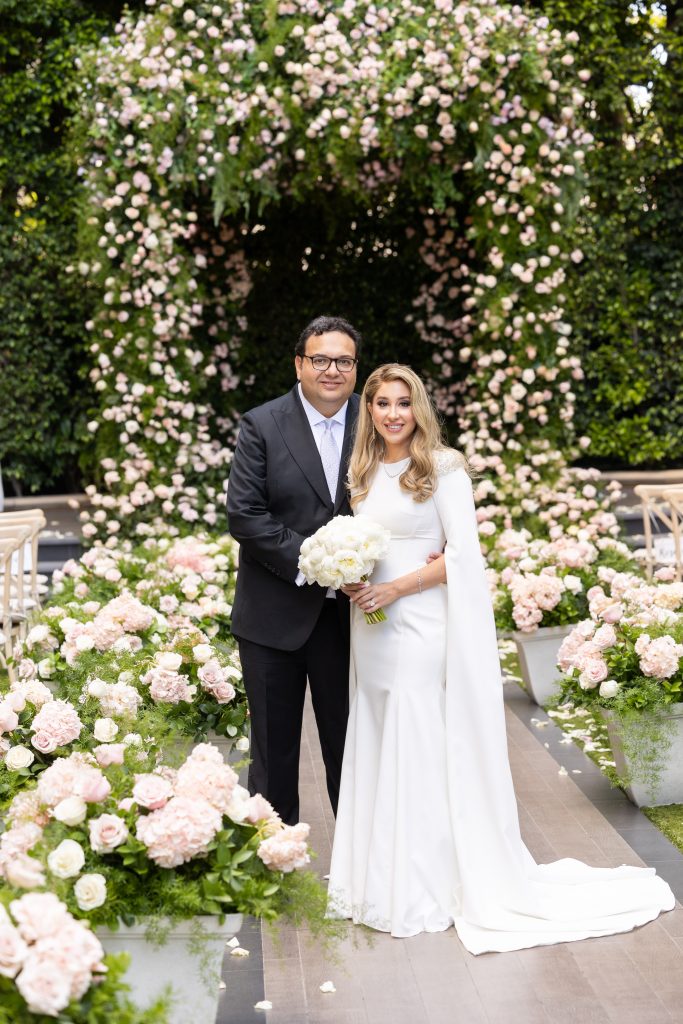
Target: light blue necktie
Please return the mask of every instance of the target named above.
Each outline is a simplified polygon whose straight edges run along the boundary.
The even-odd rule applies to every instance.
[[[323,424],[324,428],[320,449],[321,460],[331,498],[334,503],[336,495],[340,461],[340,454],[332,431],[333,419],[326,419]]]

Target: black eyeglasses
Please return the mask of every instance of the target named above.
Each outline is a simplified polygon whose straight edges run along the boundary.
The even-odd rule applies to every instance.
[[[326,371],[330,366],[334,362],[336,370],[345,373],[351,372],[359,361],[355,358],[345,356],[335,358],[324,355],[317,355],[311,356],[304,354],[301,358],[306,358],[310,360],[314,369],[319,372]]]

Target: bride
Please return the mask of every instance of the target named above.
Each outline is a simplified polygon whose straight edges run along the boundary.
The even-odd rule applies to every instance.
[[[469,952],[505,951],[627,931],[674,907],[675,899],[667,884],[646,867],[592,868],[572,858],[537,866],[522,841],[507,754],[501,679],[492,609],[480,551],[471,484],[464,458],[443,444],[436,416],[422,382],[410,368],[390,363],[373,371],[364,388],[349,475],[352,507],[387,527],[391,534],[390,549],[367,583],[345,588],[352,601],[351,674],[352,695],[329,883],[331,913],[402,937],[454,927]],[[388,621],[367,625],[363,612],[383,606]],[[444,557],[428,561],[431,552],[444,550]]]

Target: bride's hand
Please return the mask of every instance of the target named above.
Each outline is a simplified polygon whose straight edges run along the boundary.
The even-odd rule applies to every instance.
[[[385,608],[396,600],[398,596],[393,583],[381,583],[375,584],[367,583],[342,588],[352,601],[364,612],[371,612],[380,608]]]

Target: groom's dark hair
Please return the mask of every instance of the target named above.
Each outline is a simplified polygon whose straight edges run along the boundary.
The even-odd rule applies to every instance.
[[[317,317],[308,324],[301,333],[295,348],[295,355],[301,357],[305,355],[306,343],[309,337],[335,331],[343,333],[350,337],[355,344],[356,358],[359,357],[362,340],[360,332],[347,321],[341,317],[321,315]]]

